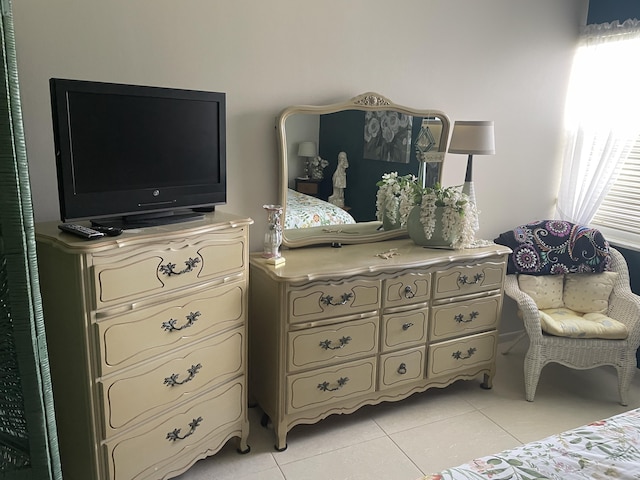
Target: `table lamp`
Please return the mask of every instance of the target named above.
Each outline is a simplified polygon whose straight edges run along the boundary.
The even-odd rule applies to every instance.
[[[463,193],[467,194],[472,202],[476,204],[475,193],[472,178],[472,161],[473,155],[490,155],[495,154],[494,127],[494,121],[455,121],[453,131],[448,151],[450,153],[467,154],[468,156]]]
[[[298,148],[298,156],[305,158],[305,178],[310,178],[310,164],[309,166],[310,159],[317,157],[317,150],[316,143],[311,141],[306,141],[304,142],[300,142]]]

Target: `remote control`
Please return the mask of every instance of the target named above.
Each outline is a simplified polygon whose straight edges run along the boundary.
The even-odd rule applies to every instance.
[[[117,236],[121,234],[123,230],[120,228],[111,226],[93,225],[90,228],[96,231],[107,235],[108,236]]]
[[[79,236],[86,239],[95,239],[103,237],[104,233],[95,230],[81,225],[75,224],[65,223],[58,225],[58,228],[63,231]]]

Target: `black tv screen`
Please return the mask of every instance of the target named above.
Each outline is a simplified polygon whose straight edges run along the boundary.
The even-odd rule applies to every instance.
[[[117,224],[139,226],[190,219],[192,210],[209,209],[226,202],[226,117],[224,93],[95,82],[53,78],[50,83],[61,220],[65,222],[88,219],[98,224]]]

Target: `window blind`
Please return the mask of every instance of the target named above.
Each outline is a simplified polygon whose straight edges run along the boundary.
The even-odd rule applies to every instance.
[[[592,222],[594,226],[600,227],[605,235],[620,240],[625,244],[631,244],[631,246],[640,247],[640,137],[638,137],[627,159],[621,167],[611,188],[597,212]]]

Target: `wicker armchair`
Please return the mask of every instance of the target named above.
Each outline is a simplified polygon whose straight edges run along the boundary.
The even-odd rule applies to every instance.
[[[576,369],[586,369],[604,365],[611,365],[616,368],[618,375],[618,385],[621,405],[626,406],[628,402],[627,393],[636,368],[636,351],[640,345],[640,296],[633,294],[630,289],[628,266],[624,258],[615,248],[610,248],[611,262],[611,270],[618,273],[609,301],[608,316],[625,324],[630,335],[624,340],[612,340],[592,338],[573,338],[550,335],[543,333],[538,308],[531,297],[519,289],[517,274],[506,275],[505,288],[506,295],[515,300],[522,315],[525,329],[530,341],[530,345],[524,363],[526,401],[533,401],[541,370],[547,363],[554,362]]]

